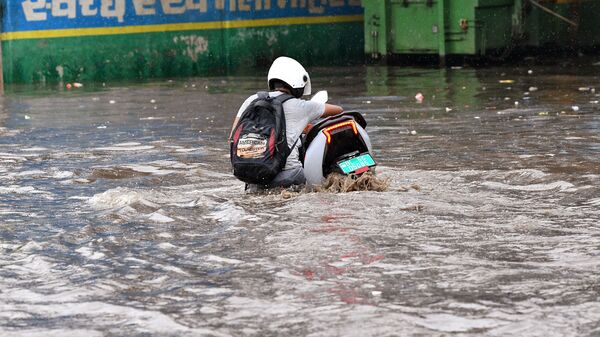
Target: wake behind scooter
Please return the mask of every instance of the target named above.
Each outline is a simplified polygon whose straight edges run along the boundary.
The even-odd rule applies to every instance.
[[[304,167],[304,173],[307,185],[312,186],[320,185],[329,174],[334,173],[345,175],[360,175],[366,172],[374,170],[376,163],[371,155],[372,149],[369,137],[365,129],[367,124],[363,116],[358,112],[346,112],[339,115],[329,117],[316,123],[302,139],[302,149],[300,157]],[[319,92],[311,99],[325,103],[328,97],[326,92]]]

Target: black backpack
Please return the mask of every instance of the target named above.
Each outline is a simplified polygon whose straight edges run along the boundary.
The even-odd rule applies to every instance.
[[[258,92],[258,98],[251,102],[241,116],[234,130],[230,150],[230,155],[234,173],[237,178],[246,183],[264,185],[268,184],[282,170],[291,151],[287,144],[285,115],[282,104],[294,96],[283,94],[273,98],[266,92]]]

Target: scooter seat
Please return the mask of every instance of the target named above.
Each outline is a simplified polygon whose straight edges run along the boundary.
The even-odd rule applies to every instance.
[[[359,112],[353,111],[349,111],[341,114],[328,117],[320,121],[314,125],[306,135],[303,140],[303,145],[305,150],[318,134],[321,130],[327,127],[344,121],[354,119],[362,128],[366,128],[367,123],[363,116]]]

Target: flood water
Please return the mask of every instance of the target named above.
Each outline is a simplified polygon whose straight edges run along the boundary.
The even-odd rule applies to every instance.
[[[51,85],[37,89],[13,87],[1,98],[0,125],[0,336],[596,336],[600,335],[600,84],[597,59],[576,59],[533,65],[452,69],[361,66],[311,69],[314,90],[328,89],[331,102],[365,114],[380,178],[390,179],[387,192],[244,194],[243,185],[231,175],[226,140],[235,112],[245,97],[265,86],[263,75],[236,77],[181,79],[134,84],[105,83],[69,91]],[[426,97],[421,104],[414,100],[418,91]]]

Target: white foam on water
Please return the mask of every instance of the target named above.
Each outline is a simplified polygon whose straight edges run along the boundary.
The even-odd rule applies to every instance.
[[[453,252],[453,250],[448,248],[436,245],[428,244],[422,244],[418,246],[425,252],[436,253],[448,253]]]
[[[72,196],[67,198],[69,200],[77,200],[86,201],[90,199],[90,197],[84,196]]]
[[[518,170],[502,171],[494,170],[486,172],[487,173],[483,176],[489,179],[500,179],[505,180],[526,182],[541,179],[549,176],[549,174],[537,169],[520,169]],[[532,157],[537,157],[535,156],[529,156]]]
[[[22,177],[25,176],[36,176],[45,175],[46,173],[45,171],[37,170],[30,170],[28,171],[22,171],[17,173],[16,176]]]
[[[564,192],[573,192],[577,191],[574,185],[568,182],[563,181],[559,181],[550,183],[546,183],[526,185],[511,185],[503,183],[487,181],[482,183],[482,185],[492,189],[519,191],[538,192],[545,191],[556,190]]]
[[[122,217],[127,218],[134,218],[141,214],[134,208],[130,206],[124,206],[117,209],[116,214],[117,214]],[[111,209],[109,210],[113,210],[115,209]]]
[[[114,322],[126,323],[128,328],[139,332],[156,333],[172,335],[186,335],[195,336],[199,335],[222,336],[227,336],[214,330],[199,328],[191,328],[181,324],[176,321],[171,317],[158,311],[153,311],[95,301],[89,302],[75,302],[43,304],[16,304],[4,305],[0,304],[0,310],[4,310],[9,309],[27,312],[35,315],[39,317],[50,318],[59,318],[67,316],[86,316],[97,325],[101,324],[106,326],[103,330],[115,328]]]
[[[182,148],[184,149],[179,148],[181,149],[176,149],[175,152],[181,153],[185,153],[197,151],[201,151],[203,149],[201,148]]]
[[[159,223],[167,223],[175,221],[174,219],[162,214],[158,211],[149,215],[148,218],[150,220]]]
[[[40,243],[33,241],[29,241],[24,245],[19,248],[19,251],[24,252],[29,252],[36,251],[40,250],[44,248]]]
[[[27,161],[27,158],[24,156],[20,156],[10,153],[0,153],[0,159],[5,160],[15,161],[24,162],[22,161]]]
[[[55,264],[48,261],[44,258],[40,256],[36,255],[29,255],[24,258],[14,262],[8,265],[4,265],[3,268],[18,271],[22,273],[38,275],[47,275],[52,273],[52,269]],[[13,264],[16,262],[17,264]]]
[[[189,275],[189,273],[178,267],[170,265],[155,264],[154,266],[163,270],[168,271],[169,271],[184,275]]]
[[[128,206],[136,203],[140,203],[149,207],[158,208],[158,205],[144,198],[142,192],[121,187],[117,187],[95,195],[88,200],[88,204],[94,208],[99,209],[108,209]]]
[[[257,220],[257,216],[249,215],[241,208],[229,202],[220,205],[213,211],[206,216],[212,218],[220,222],[225,222],[232,223],[236,225],[243,220]]]
[[[210,287],[206,288],[185,288],[185,290],[195,294],[207,295],[208,296],[228,295],[234,293],[234,291],[230,289],[226,288],[213,287]]]
[[[276,316],[274,317],[297,313],[299,307],[296,303],[281,302],[277,302],[266,299],[251,298],[238,296],[231,296],[226,299],[226,306],[230,307],[230,309],[226,311],[226,316],[223,318],[227,321],[234,321],[240,319],[256,317],[260,313],[263,315]]]
[[[463,309],[481,311],[486,310],[489,308],[487,306],[475,303],[471,303],[453,302],[448,305],[448,308],[452,308]]]
[[[220,312],[220,310],[214,307],[205,305],[200,308],[200,313],[205,314],[215,314]]]
[[[508,318],[511,322],[488,331],[485,335],[494,336],[527,336],[536,337],[559,336],[576,336],[585,335],[594,336],[594,330],[590,325],[594,326],[599,321],[600,315],[600,302],[594,301],[565,306],[560,305],[544,306],[540,306],[536,303],[529,301],[520,303],[522,306],[517,313],[512,314]],[[495,312],[493,316],[498,316],[502,319],[504,312]],[[582,334],[582,329],[591,332],[591,334]],[[590,330],[585,329],[586,325]]]
[[[506,323],[494,319],[478,318],[467,318],[449,314],[430,314],[421,319],[417,319],[415,323],[432,330],[444,332],[467,332],[474,329],[485,329],[494,328]]]
[[[155,147],[151,145],[142,145],[141,143],[135,142],[124,142],[126,143],[121,143],[115,144],[112,146],[93,148],[93,150],[102,151],[140,151],[154,149]]]
[[[5,187],[0,187],[0,194],[44,194],[48,195],[49,193],[47,192],[38,190],[31,186],[30,186],[9,185],[11,186]]]
[[[227,258],[221,257],[214,255],[208,255],[204,257],[205,262],[206,261],[219,263],[230,264],[240,264],[244,262],[245,261],[240,260]]]
[[[188,164],[176,161],[168,160],[159,160],[157,161],[153,161],[149,164],[154,165],[165,168],[187,169],[191,169],[196,168],[200,166],[199,164]]]
[[[377,268],[379,268],[383,270],[382,274],[389,275],[391,275],[410,274],[412,269],[414,269],[414,267],[409,266],[411,265],[394,264],[379,262],[378,262],[371,264],[370,267]]]
[[[591,199],[585,202],[585,204],[592,206],[600,206],[600,198],[593,198],[595,199]]]
[[[159,237],[166,238],[171,238],[174,236],[170,233],[163,232],[156,235]]]
[[[83,287],[50,293],[40,293],[25,289],[10,289],[5,292],[2,300],[7,301],[12,301],[20,303],[40,304],[55,303],[61,303],[78,301],[82,299],[100,295],[96,290],[92,291]]]
[[[33,152],[48,151],[48,148],[40,147],[29,147],[31,148],[27,148],[21,149],[21,151],[26,152]]]
[[[113,146],[125,147],[136,146],[141,145],[141,143],[137,142],[124,142],[122,143],[118,143]]]
[[[73,172],[69,171],[57,171],[53,173],[52,178],[58,179],[62,179],[71,178],[74,174]]]
[[[144,282],[144,283],[149,284],[162,284],[168,280],[169,280],[169,276],[165,275],[164,275],[157,277],[151,280],[145,281]]]
[[[137,172],[145,173],[159,176],[177,173],[177,171],[171,170],[164,170],[158,167],[146,165],[124,165],[123,168],[127,168]]]
[[[174,250],[178,248],[178,247],[170,243],[167,242],[163,242],[158,244],[158,247],[164,250]]]
[[[134,257],[129,256],[131,257],[126,257],[124,260],[126,261],[133,262],[138,264],[145,265],[149,263],[148,261]]]
[[[20,133],[20,130],[9,129],[5,127],[0,127],[0,135],[8,137],[14,136]]]
[[[0,215],[17,215],[24,216],[30,218],[42,218],[45,216],[36,213],[30,212],[24,212],[8,210],[0,209]]]
[[[275,276],[276,276],[283,279],[287,279],[301,282],[306,280],[306,278],[305,277],[300,275],[300,274],[291,273],[290,271],[286,270],[282,270],[277,272],[276,271]]]
[[[101,259],[105,257],[105,254],[98,252],[93,251],[90,247],[81,247],[75,250],[83,256],[89,259],[96,260]]]
[[[158,117],[151,116],[147,117],[142,117],[138,119],[140,120],[163,120],[168,118],[164,117]]]
[[[19,247],[24,247],[20,245],[19,244],[13,243],[0,242],[0,250],[10,250],[19,249]],[[9,254],[5,254],[7,255],[0,255],[0,259],[9,256]],[[1,212],[0,214],[2,214]]]
[[[81,336],[90,337],[102,337],[106,335],[103,332],[95,330],[83,329],[35,329],[13,330],[4,330],[0,329],[0,335],[4,336],[19,337],[83,337]]]
[[[302,310],[301,315],[309,315],[310,319],[313,323],[312,329],[306,329],[312,331],[304,336],[309,337],[349,336],[356,337],[407,336],[430,336],[425,329],[415,326],[414,319],[412,315],[386,310],[382,310],[375,305],[349,305],[344,307],[330,308],[326,305],[325,310],[314,312],[315,310],[306,311]],[[283,328],[286,328],[277,322],[273,322],[270,327],[272,329],[279,325]],[[339,323],[339,320],[332,319],[334,317],[344,317],[343,323]]]
[[[542,171],[534,169],[521,169],[523,170],[511,171],[510,172],[518,173],[521,177],[525,177],[531,179],[539,179],[548,176],[548,174]]]

